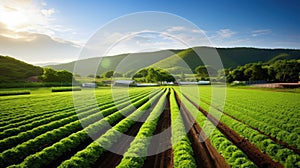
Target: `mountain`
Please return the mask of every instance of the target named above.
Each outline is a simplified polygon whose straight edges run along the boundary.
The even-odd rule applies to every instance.
[[[29,77],[33,76],[37,76],[42,75],[43,71],[43,68],[29,64],[26,63],[8,56],[0,56],[0,83],[11,82],[20,82],[24,81]]]
[[[166,69],[173,73],[189,73],[195,69],[198,65],[203,65],[202,61],[196,53],[200,53],[201,58],[210,58],[212,54],[216,54],[218,53],[222,61],[224,68],[232,68],[249,63],[256,62],[273,62],[279,59],[300,59],[300,50],[288,49],[264,49],[240,47],[241,48],[221,48],[199,47],[192,48],[181,50],[165,50],[153,52],[141,53],[125,54],[114,56],[109,56],[101,58],[91,58],[77,61],[75,71],[78,74],[85,76],[92,74],[100,74],[109,70],[115,70],[121,73],[125,73],[131,70],[138,70],[138,69],[150,66],[158,67]],[[70,62],[70,63],[48,66],[58,70],[64,69],[73,72],[74,68],[75,62]],[[98,65],[101,59],[101,65]]]

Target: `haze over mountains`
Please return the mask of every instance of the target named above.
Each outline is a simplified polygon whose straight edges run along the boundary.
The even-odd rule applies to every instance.
[[[75,72],[74,69],[75,61],[69,63],[46,66],[44,67],[51,67],[57,70],[66,70],[82,76],[87,76],[91,74],[95,75],[99,75],[107,71],[112,70],[124,74],[128,72],[136,71],[142,68],[150,66],[163,68],[174,74],[188,73],[192,73],[196,67],[204,64],[195,52],[196,51],[202,52],[204,47],[196,47],[192,49],[176,50],[165,50],[152,52],[142,53],[123,54],[114,56],[110,56],[101,58],[99,57],[86,59],[77,61],[76,63]],[[286,49],[268,49],[246,48],[217,48],[216,51],[218,52],[223,63],[224,68],[234,68],[240,65],[262,61],[260,62],[270,63],[280,59],[284,59],[288,60],[293,59],[300,59],[300,50]],[[29,76],[38,76],[42,75],[43,71],[42,67],[31,65],[8,56],[0,56],[0,82],[19,82],[26,81]],[[183,66],[182,62],[186,63],[187,66]],[[210,55],[204,55],[204,56],[208,57]],[[212,48],[205,48],[210,49],[215,50]]]
[[[175,50],[165,50],[152,52],[140,53],[124,54],[113,56],[91,58],[82,60],[75,61],[68,63],[53,65],[49,65],[46,67],[51,67],[57,70],[66,70],[73,72],[75,64],[76,63],[75,71],[74,72],[82,76],[86,76],[90,74],[100,74],[109,70],[114,70],[121,73],[125,73],[132,70],[138,70],[138,69],[150,66],[159,67],[166,69],[175,74],[186,73],[193,71],[198,65],[203,65],[202,61],[197,54],[202,52],[204,50],[214,50],[214,48],[202,47],[194,47],[193,49]],[[232,68],[249,63],[256,62],[269,62],[275,61],[279,59],[300,59],[300,50],[288,49],[269,49],[247,48],[244,47],[240,48],[215,48],[220,57],[222,61],[224,68]],[[188,66],[182,66],[183,60]],[[201,55],[201,57],[209,57],[209,53],[208,55]]]

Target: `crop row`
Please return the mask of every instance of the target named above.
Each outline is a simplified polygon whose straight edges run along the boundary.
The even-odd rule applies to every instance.
[[[88,110],[93,109],[99,106],[103,106],[101,108],[103,109],[111,107],[115,104],[121,103],[125,101],[126,100],[122,97],[119,99],[111,103],[106,103],[111,99],[110,95],[102,98],[102,100],[101,104],[97,105],[93,105],[86,107],[88,103],[83,103],[82,107],[85,107],[81,109],[77,109],[80,107],[79,106],[78,104],[77,107],[76,114],[74,110],[75,109],[70,109],[62,111],[59,112],[54,115],[50,116],[48,115],[37,117],[29,121],[32,121],[28,123],[28,120],[24,120],[24,121],[12,124],[6,125],[5,129],[6,128],[10,128],[11,129],[6,129],[2,132],[0,134],[0,139],[3,139],[7,137],[15,135],[21,132],[24,132],[31,129],[44,124],[64,118],[73,116],[80,113],[80,112]],[[0,128],[0,130],[4,129],[5,128]],[[18,127],[16,126],[21,125]]]
[[[93,124],[81,131],[82,127],[80,121],[75,121],[68,124],[58,129],[55,129],[44,134],[42,134],[37,137],[4,152],[0,154],[0,163],[2,163],[6,166],[22,161],[26,156],[29,156],[29,161],[24,161],[25,163],[38,164],[35,162],[29,162],[33,159],[39,159],[35,157],[37,155],[30,155],[36,152],[40,149],[45,147],[44,144],[52,144],[59,140],[67,147],[62,148],[60,142],[58,144],[60,148],[56,148],[55,144],[51,146],[46,148],[40,152],[43,156],[48,149],[52,147],[56,150],[60,150],[65,149],[68,151],[71,144],[77,142],[77,143],[82,142],[82,139],[88,138],[87,131],[92,134],[94,130],[98,128],[100,120],[105,123],[107,122],[102,121],[103,117],[108,116],[108,118],[111,118],[117,109],[118,108],[112,107],[91,115],[90,115],[83,119],[81,121],[87,124]],[[145,97],[143,99],[137,98],[134,100],[137,106],[142,104],[149,98]],[[128,105],[128,103],[125,102],[123,106],[127,112],[133,107]],[[63,138],[70,135],[72,134],[69,139]],[[58,154],[62,152],[60,152],[53,152]],[[119,114],[119,118],[123,116]],[[50,152],[48,156],[51,156]],[[51,157],[47,159],[50,160]]]
[[[268,92],[264,93],[264,96],[256,96],[256,99],[252,100],[250,96],[255,96],[256,92],[244,92],[248,94],[241,95],[238,91],[231,91],[231,95],[226,98],[226,105],[224,110],[235,117],[239,118],[240,115],[246,115],[245,117],[251,119],[251,121],[245,120],[249,125],[262,125],[261,128],[266,130],[260,130],[270,135],[275,137],[275,136],[279,130],[277,129],[284,131],[283,135],[277,139],[283,137],[287,137],[288,133],[300,133],[300,128],[298,124],[300,116],[299,112],[300,108],[297,102],[294,97],[289,94],[283,93],[270,93]],[[210,101],[209,93],[202,92],[201,99],[203,98],[206,102]],[[215,106],[219,106],[217,100],[211,103]],[[274,134],[267,131],[273,129]],[[278,97],[280,96],[284,96],[284,98]],[[259,115],[261,117],[256,117]],[[262,122],[258,123],[255,122]]]
[[[248,159],[247,155],[240,149],[225,137],[210,121],[208,121],[207,117],[200,113],[198,109],[188,100],[178,92],[177,93],[180,97],[181,101],[183,104],[189,111],[197,122],[202,128],[202,132],[203,130],[205,134],[208,137],[212,144],[217,150],[224,158],[227,163],[232,167],[256,167],[254,163]]]
[[[186,134],[186,130],[183,121],[175,96],[174,90],[172,89],[170,96],[170,101],[171,117],[172,137],[172,141],[173,157],[173,161],[174,167],[183,167],[189,165],[189,167],[197,167],[194,157],[193,149],[192,149],[190,140],[189,139]]]
[[[296,123],[283,123],[282,121],[265,116],[261,116],[262,114],[258,112],[254,112],[242,107],[238,108],[235,106],[231,104],[227,104],[226,110],[226,114],[228,114],[233,117],[238,119],[244,123],[270,136],[279,140],[287,143],[291,146],[293,146],[299,149],[300,149],[300,127],[298,127]],[[259,116],[261,117],[256,117]]]
[[[72,157],[68,160],[64,161],[59,167],[91,167],[102,154],[108,149],[113,146],[114,143],[118,141],[118,139],[122,137],[122,133],[124,133],[138,120],[151,105],[152,104],[161,96],[162,92],[158,93],[160,94],[157,94],[153,97],[147,102],[145,103],[131,114],[110,129],[104,134],[97,139],[83,150],[78,152]]]
[[[156,128],[159,117],[161,114],[165,106],[167,94],[169,94],[169,91],[166,91],[164,95],[160,98],[157,104],[154,108],[145,122],[140,129],[137,135],[133,141],[131,143],[129,148],[125,154],[124,154],[122,159],[118,166],[117,165],[118,168],[137,167],[142,167],[146,158],[149,145],[153,134]]]
[[[275,161],[279,162],[283,165],[288,167],[292,165],[295,165],[300,164],[300,156],[296,154],[291,150],[284,147],[271,140],[269,137],[259,133],[259,132],[238,121],[226,115],[223,115],[220,119],[220,121],[224,123],[229,127],[234,130],[243,137],[250,141],[250,142],[263,152],[267,154]],[[206,104],[202,104],[201,107],[207,111],[211,110],[210,111],[210,114],[215,116],[219,116],[221,112],[217,110]],[[188,96],[191,98],[194,96]]]

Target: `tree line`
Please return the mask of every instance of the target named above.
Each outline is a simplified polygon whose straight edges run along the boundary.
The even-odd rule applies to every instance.
[[[262,80],[268,82],[298,82],[300,74],[300,60],[278,60],[271,63],[263,63],[261,62],[245,64],[245,65],[234,68],[222,69],[217,71],[210,66],[199,66],[195,69],[196,75],[199,79],[209,80],[209,77],[215,77],[215,80],[224,82],[226,78],[226,82],[230,83],[234,81],[255,81]]]
[[[247,64],[233,68],[229,68],[218,70],[209,65],[196,67],[194,71],[196,80],[208,80],[215,81],[232,83],[234,81],[255,81],[278,82],[298,82],[300,74],[300,60],[278,60],[273,62],[265,63],[260,62]],[[185,79],[185,74],[181,73],[181,77],[171,75],[168,71],[158,68],[151,67],[147,67],[137,71],[132,70],[122,74],[111,70],[103,73],[100,75],[95,76],[90,75],[90,77],[102,78],[123,77],[130,78],[135,81],[140,82],[155,83],[164,81],[173,82],[177,79]]]

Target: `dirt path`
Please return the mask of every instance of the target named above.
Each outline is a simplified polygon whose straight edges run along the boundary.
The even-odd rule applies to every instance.
[[[280,145],[284,146],[284,147],[294,151],[296,154],[300,155],[300,150],[293,146],[291,146],[287,143],[277,139],[274,137],[269,135],[250,125],[235,117],[231,115],[224,111],[223,111],[216,107],[211,105],[214,108],[222,113],[235,120],[244,124],[245,125],[246,125],[251,128],[266,136],[272,140],[276,143]],[[205,101],[201,101],[208,105],[209,105],[209,103]]]
[[[171,124],[170,111],[169,94],[167,97],[166,107],[160,116],[157,127],[153,135],[154,135],[158,134],[167,129],[168,129],[167,135],[160,135],[159,139],[159,143],[155,140],[152,139],[151,143],[150,141],[149,149],[148,149],[150,153],[156,153],[157,149],[169,149],[159,154],[158,154],[150,156],[147,157],[144,163],[144,167],[147,168],[154,168],[152,167],[159,168],[169,168],[173,167],[173,156],[172,152],[171,135]]]
[[[201,127],[199,125],[194,119],[191,114],[186,107],[182,104],[181,105],[181,113],[183,117],[184,122],[188,132],[188,136],[192,144],[192,146],[194,153],[196,162],[198,167],[209,168],[228,168],[230,167],[226,162],[225,160],[211,144],[210,141],[202,131]],[[178,102],[178,104],[180,104],[180,100],[176,94],[176,98]]]
[[[259,167],[265,168],[270,167],[278,167],[276,168],[284,167],[279,163],[274,161],[266,154],[262,152],[255,146],[249,141],[242,137],[237,133],[226,125],[218,120],[203,109],[197,104],[191,100],[185,95],[184,95],[187,99],[205,115],[218,129],[225,137],[233,143],[245,153],[251,161],[252,161]]]

